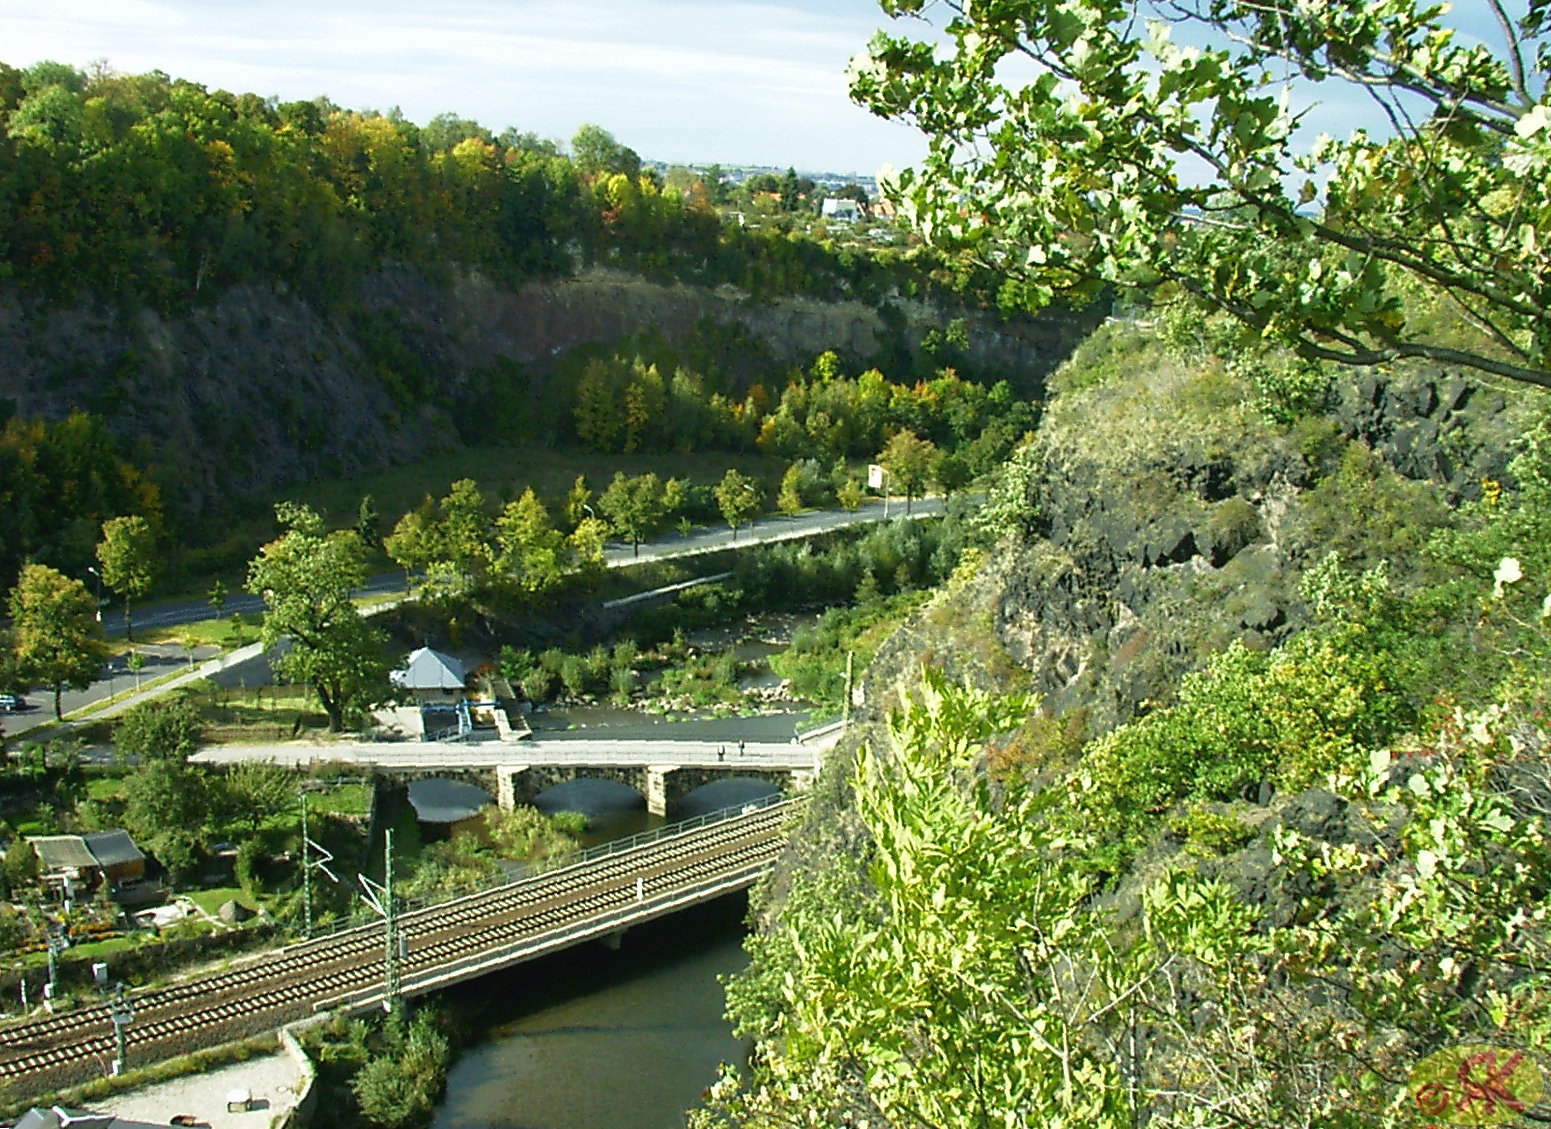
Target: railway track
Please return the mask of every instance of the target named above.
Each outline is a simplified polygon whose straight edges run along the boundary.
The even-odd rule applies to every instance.
[[[573,932],[637,909],[646,917],[655,903],[761,871],[777,854],[790,801],[403,915],[396,924],[409,949],[400,966],[400,981],[407,995],[448,968],[493,953]],[[138,1064],[225,1042],[301,1019],[324,1007],[372,998],[383,977],[384,939],[381,922],[284,948],[255,963],[131,996],[135,1019],[126,1031],[126,1057]],[[68,1084],[104,1072],[114,1053],[114,1036],[106,1005],[0,1027],[0,1085],[13,1079],[42,1086]]]

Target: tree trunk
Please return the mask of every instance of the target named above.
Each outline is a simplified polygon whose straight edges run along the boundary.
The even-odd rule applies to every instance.
[[[332,695],[321,687],[317,687],[319,698],[328,718],[328,731],[332,733],[338,733],[343,731],[344,725],[342,704],[339,700],[337,695]]]
[[[128,642],[133,642],[132,622],[131,617],[130,599],[126,594],[124,606],[124,614],[126,626],[126,638]]]

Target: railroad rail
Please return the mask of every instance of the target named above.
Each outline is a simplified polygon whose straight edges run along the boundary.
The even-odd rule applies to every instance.
[[[408,996],[430,991],[629,927],[752,884],[770,865],[781,848],[783,824],[795,801],[784,800],[594,857],[399,916],[394,929],[408,944],[400,965],[400,991]],[[134,1022],[125,1032],[126,1057],[133,1066],[253,1035],[328,1010],[362,1010],[383,1000],[384,927],[378,922],[280,949],[253,963],[132,995]],[[115,1051],[109,1009],[104,1004],[0,1027],[0,1086],[16,1082],[33,1092],[75,1084],[106,1073]]]

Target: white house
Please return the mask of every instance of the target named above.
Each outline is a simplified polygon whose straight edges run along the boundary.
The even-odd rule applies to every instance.
[[[822,204],[821,214],[825,218],[837,223],[850,223],[859,222],[863,217],[862,207],[857,201],[847,198],[825,198]]]

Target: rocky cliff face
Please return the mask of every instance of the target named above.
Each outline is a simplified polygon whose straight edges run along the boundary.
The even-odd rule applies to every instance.
[[[553,422],[535,419],[544,378],[569,349],[656,329],[671,339],[682,338],[704,320],[743,327],[778,363],[805,363],[827,348],[861,359],[918,346],[924,333],[963,313],[902,301],[893,317],[858,302],[826,303],[798,297],[755,305],[735,290],[657,284],[624,273],[603,271],[506,290],[470,273],[434,280],[411,270],[374,275],[346,311],[323,312],[284,292],[253,287],[229,290],[207,304],[169,316],[151,310],[40,302],[0,288],[0,400],[11,400],[19,415],[59,418],[77,409],[99,412],[116,432],[137,444],[137,458],[158,466],[189,516],[214,513],[231,493],[265,498],[308,476],[357,474],[466,442],[499,443],[504,435],[480,410],[492,393],[513,399],[502,383],[521,382],[516,419],[506,418],[501,427],[541,426],[551,434]],[[1090,326],[1078,318],[1049,317],[1010,324],[971,314],[970,361],[1005,375],[1029,394]]]
[[[997,634],[1055,712],[1084,711],[1088,732],[1101,732],[1132,717],[1146,702],[1168,700],[1181,674],[1235,639],[1260,649],[1282,640],[1305,616],[1296,591],[1302,570],[1332,551],[1359,569],[1384,561],[1400,580],[1422,564],[1422,546],[1448,503],[1479,494],[1484,479],[1504,479],[1519,421],[1540,397],[1529,392],[1504,395],[1448,373],[1349,373],[1338,379],[1327,413],[1285,429],[1268,426],[1253,403],[1253,391],[1218,372],[1184,372],[1164,366],[1152,375],[1057,398],[1020,471],[1025,518],[1016,558],[1005,564],[994,603]]]

